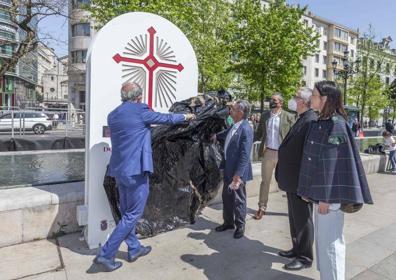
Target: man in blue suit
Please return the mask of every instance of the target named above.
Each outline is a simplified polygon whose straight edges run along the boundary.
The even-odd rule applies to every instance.
[[[250,105],[247,101],[241,100],[235,102],[230,108],[230,114],[235,124],[228,129],[216,135],[216,138],[224,143],[224,161],[222,165],[224,169],[224,184],[222,193],[223,207],[223,215],[224,223],[214,229],[219,232],[236,228],[233,237],[237,239],[243,237],[245,229],[246,207],[247,209],[246,198],[246,182],[253,179],[252,172],[252,167],[250,158],[253,142],[253,131],[247,119],[250,111]]]
[[[112,148],[112,152],[109,167],[109,176],[115,177],[120,199],[120,203],[121,219],[107,241],[100,250],[93,262],[102,266],[105,271],[112,271],[121,267],[122,263],[114,260],[114,258],[122,242],[125,241],[128,246],[128,261],[132,262],[141,256],[147,255],[151,250],[150,246],[142,246],[135,235],[135,226],[144,211],[149,192],[149,174],[153,172],[153,168],[150,124],[175,124],[194,119],[196,115],[190,114],[165,114],[153,112],[146,104],[142,103],[142,90],[138,84],[134,83],[128,83],[123,85],[121,92],[121,96],[122,104],[120,105],[108,115],[108,125],[110,129]]]

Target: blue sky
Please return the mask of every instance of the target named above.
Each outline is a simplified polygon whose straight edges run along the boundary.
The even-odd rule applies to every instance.
[[[303,6],[308,5],[309,9],[315,14],[322,17],[354,29],[359,29],[360,33],[366,32],[370,23],[373,27],[378,41],[379,40],[389,35],[395,40],[391,43],[391,47],[396,48],[396,0],[286,0],[291,4],[299,4]],[[56,53],[60,56],[67,54],[67,44],[68,28],[66,19],[62,17],[57,17],[53,16],[47,18],[40,23],[39,27],[42,32],[51,34],[54,39],[47,42],[50,47],[54,48]]]
[[[356,29],[362,34],[368,31],[368,27],[371,22],[377,41],[378,41],[387,36],[391,36],[393,40],[391,47],[396,48],[396,0],[286,0],[290,4],[299,4],[302,6],[308,5],[309,9],[315,14],[319,16],[349,27]]]

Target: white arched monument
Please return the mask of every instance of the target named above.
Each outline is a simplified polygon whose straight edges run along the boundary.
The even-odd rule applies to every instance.
[[[170,106],[175,102],[197,95],[198,71],[196,56],[190,43],[184,34],[174,24],[159,16],[148,13],[135,12],[118,16],[105,25],[97,34],[88,52],[87,67],[87,100],[85,189],[85,205],[78,208],[79,224],[86,224],[85,233],[85,240],[90,248],[95,248],[104,243],[115,225],[103,186],[103,180],[108,162],[111,154],[111,146],[110,139],[107,134],[107,115],[120,104],[120,89],[123,83],[130,82],[136,82],[142,86],[144,102],[148,104],[154,111],[167,112]]]

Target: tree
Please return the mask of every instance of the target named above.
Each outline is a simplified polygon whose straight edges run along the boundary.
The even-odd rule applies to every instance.
[[[237,22],[237,39],[234,44],[234,48],[239,55],[234,68],[245,79],[254,83],[256,90],[252,92],[255,96],[257,91],[260,93],[261,109],[263,111],[263,103],[265,95],[268,95],[275,91],[279,91],[287,96],[292,94],[299,85],[302,74],[302,59],[314,53],[317,48],[317,41],[319,36],[314,29],[303,24],[302,18],[306,8],[294,7],[289,6],[282,0],[270,1],[268,8],[259,0],[236,0],[234,7],[234,16]]]
[[[360,110],[360,123],[363,123],[363,117],[368,116],[371,120],[379,117],[379,110],[384,109],[387,105],[389,100],[386,98],[384,85],[381,80],[380,77],[381,70],[384,63],[385,57],[384,53],[374,41],[375,37],[374,32],[370,24],[368,32],[359,40],[359,47],[360,53],[359,53],[362,63],[360,70],[351,84],[350,95],[350,102],[353,102]]]
[[[40,39],[49,39],[48,34],[42,34],[42,37],[39,36],[39,32],[37,26],[40,21],[49,16],[59,15],[66,16],[68,0],[11,0],[10,7],[7,16],[14,25],[15,29],[14,35],[10,33],[9,39],[5,40],[0,40],[0,47],[6,49],[11,49],[10,56],[8,59],[3,59],[3,60],[0,66],[0,77],[3,77],[5,73],[13,69],[21,59],[34,50],[35,50]],[[16,33],[20,34],[17,41]]]
[[[385,119],[390,118],[392,118],[392,122],[394,122],[396,117],[396,78],[387,89],[386,91],[389,103],[389,107],[387,109]]]
[[[232,52],[230,44],[234,28],[230,7],[231,3],[225,0],[174,0],[138,1],[134,0],[126,1],[93,0],[91,6],[87,7],[97,24],[95,28],[99,28],[113,18],[121,14],[133,11],[151,12],[159,15],[169,20],[179,27],[185,34],[190,41],[196,53],[199,70],[199,91],[203,92],[223,88],[228,88],[234,76],[229,70],[231,65],[231,56]]]

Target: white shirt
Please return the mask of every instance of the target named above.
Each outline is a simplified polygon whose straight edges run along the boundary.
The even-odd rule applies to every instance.
[[[230,141],[232,137],[236,132],[241,124],[242,124],[243,120],[242,118],[242,120],[234,124],[232,128],[231,128],[227,134],[225,141],[224,148],[224,156],[226,159],[226,152]]]
[[[280,120],[280,116],[281,110],[279,113],[275,114],[271,112],[271,116],[269,120],[268,121],[267,126],[266,147],[274,150],[278,150],[280,145],[279,136]]]
[[[393,139],[393,136],[389,136],[391,137],[384,138],[384,144],[387,150],[391,151],[395,151],[396,149],[396,145],[394,146],[391,145],[395,143],[394,137]]]

